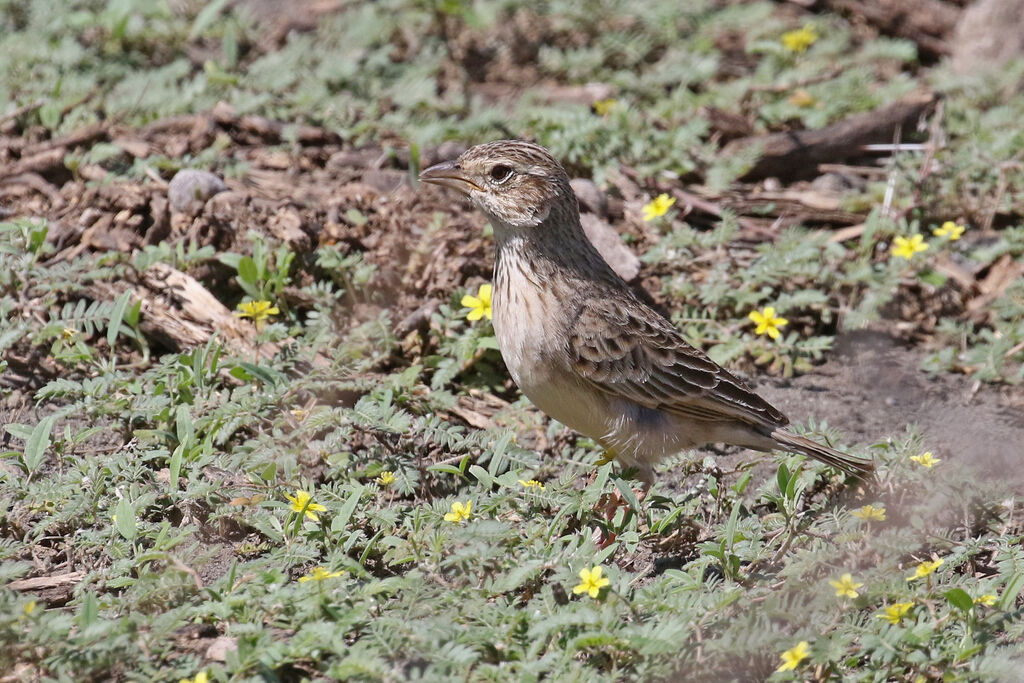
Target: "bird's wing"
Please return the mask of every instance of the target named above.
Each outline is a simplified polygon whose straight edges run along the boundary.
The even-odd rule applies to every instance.
[[[631,400],[642,405],[693,419],[712,421],[739,421],[753,425],[777,428],[789,423],[785,416],[702,352],[688,344],[670,323],[638,301],[618,301],[612,297],[586,301],[570,330],[568,349],[574,371],[582,378],[608,394]]]

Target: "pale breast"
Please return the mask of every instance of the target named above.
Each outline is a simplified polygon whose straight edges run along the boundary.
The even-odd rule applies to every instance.
[[[566,292],[555,283],[543,281],[536,271],[525,262],[517,250],[504,249],[496,265],[493,296],[494,326],[500,350],[510,374],[523,393],[540,409],[554,419],[592,438],[601,439],[609,429],[607,400],[581,381],[570,369],[566,347]]]

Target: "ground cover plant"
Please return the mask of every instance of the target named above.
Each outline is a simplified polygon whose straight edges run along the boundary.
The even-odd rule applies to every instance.
[[[966,76],[950,63],[951,35],[909,35],[828,3],[628,2],[309,2],[286,18],[270,2],[0,2],[0,668],[7,680],[789,680],[1008,681],[1020,669],[1024,576],[1018,455],[1024,431],[1024,134],[1023,60]],[[456,196],[415,183],[418,170],[482,140],[524,136],[550,148],[573,176],[588,232],[617,269],[694,343],[752,382],[806,432],[878,464],[877,479],[861,482],[796,456],[713,449],[681,454],[659,467],[657,484],[641,504],[627,475],[590,442],[549,421],[521,397],[504,370],[490,323],[491,234],[482,217]],[[627,502],[608,520],[600,508],[617,491]]]

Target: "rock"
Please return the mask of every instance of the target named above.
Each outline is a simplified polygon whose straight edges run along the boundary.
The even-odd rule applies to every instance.
[[[221,192],[227,191],[228,187],[221,178],[211,172],[191,169],[184,169],[175,174],[168,187],[168,198],[172,212],[197,214],[211,197]]]
[[[583,178],[574,178],[569,182],[579,202],[581,210],[596,214],[603,217],[607,216],[607,199],[604,193],[591,180]]]
[[[1024,55],[1024,0],[979,0],[965,9],[957,22],[952,40],[953,49],[952,62],[954,70],[961,74],[997,71],[1013,58]]]
[[[606,222],[594,214],[586,213],[581,215],[582,226],[588,238],[601,255],[618,275],[628,282],[636,278],[640,270],[640,262],[637,256],[624,244],[616,231]]]
[[[225,662],[227,658],[227,653],[237,651],[237,638],[226,636],[219,636],[213,640],[207,649],[205,655],[206,659],[213,661]]]

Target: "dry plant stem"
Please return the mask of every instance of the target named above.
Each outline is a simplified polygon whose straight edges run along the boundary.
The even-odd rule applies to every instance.
[[[8,122],[18,118],[23,115],[34,111],[40,108],[45,104],[45,100],[41,99],[21,106],[7,113],[0,116],[0,126]]]

